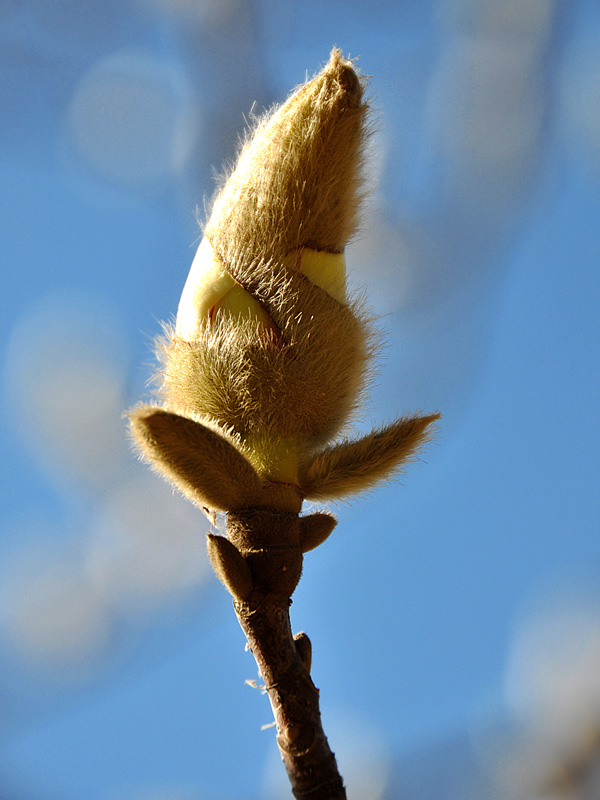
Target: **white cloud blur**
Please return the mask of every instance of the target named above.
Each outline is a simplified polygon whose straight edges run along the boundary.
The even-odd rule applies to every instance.
[[[508,800],[595,800],[600,794],[600,606],[596,591],[578,581],[569,588],[537,599],[536,607],[520,621],[511,646],[505,680],[506,701],[510,714],[510,733],[491,746],[488,753],[489,767],[502,794]]]
[[[240,12],[244,0],[138,0],[138,2],[152,5],[164,14],[185,20],[195,21],[218,28],[223,27],[230,23],[236,14]]]
[[[20,658],[38,667],[64,674],[65,669],[69,677],[98,664],[105,654],[111,640],[113,619],[105,604],[84,576],[75,553],[64,548],[44,548],[39,550],[26,549],[17,563],[13,562],[11,574],[3,576],[5,585],[2,632]]]
[[[92,535],[89,541],[86,572],[97,593],[120,614],[146,617],[154,611],[182,600],[191,592],[204,584],[210,574],[205,549],[204,534],[207,526],[202,514],[187,501],[175,495],[172,489],[156,476],[144,473],[118,487],[107,499],[94,522]]]
[[[572,155],[586,165],[590,165],[596,178],[600,181],[600,24],[593,28],[581,39],[571,45],[561,73],[560,96],[562,132]]]
[[[536,48],[543,46],[550,35],[556,4],[556,0],[506,0],[502,4],[491,0],[441,0],[438,5],[438,14],[443,24],[452,28],[459,28],[469,34],[494,39],[511,39],[526,42],[529,47]]]
[[[32,454],[52,482],[63,482],[65,477],[84,488],[100,491],[119,479],[127,458],[127,447],[122,419],[126,363],[129,348],[112,309],[89,294],[68,291],[42,298],[23,313],[13,329],[8,346],[4,379],[16,431],[20,430],[31,449]]]
[[[202,514],[134,459],[129,449],[124,421],[127,343],[109,306],[88,295],[66,292],[41,299],[22,315],[11,335],[4,378],[9,397],[14,432],[21,431],[36,461],[69,502],[83,503],[84,513],[62,515],[66,528],[57,537],[26,529],[20,556],[0,569],[0,584],[6,584],[4,615],[0,621],[0,635],[18,656],[34,666],[58,673],[82,667],[89,671],[101,665],[115,643],[112,633],[117,622],[149,624],[159,612],[179,607],[206,583],[209,573],[204,536],[207,524]]]
[[[522,622],[513,642],[506,680],[506,692],[509,706],[518,717],[545,730],[559,740],[569,741],[585,724],[600,720],[600,607],[575,605],[567,600],[536,613]]]
[[[84,161],[105,178],[120,184],[137,186],[167,179],[182,168],[198,143],[199,114],[192,89],[184,71],[180,66],[143,50],[130,48],[101,59],[81,78],[74,92],[67,117],[67,128],[74,150]]]
[[[461,202],[476,206],[482,203],[508,202],[513,195],[516,200],[530,178],[539,153],[541,129],[547,102],[547,91],[542,78],[545,54],[555,16],[555,3],[551,0],[513,0],[501,4],[487,0],[443,0],[439,6],[439,14],[447,34],[447,41],[429,89],[428,118],[433,147],[439,149],[443,162],[443,170],[452,192],[459,195]]]

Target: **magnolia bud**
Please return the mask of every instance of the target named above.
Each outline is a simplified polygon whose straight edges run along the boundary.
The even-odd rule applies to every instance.
[[[364,385],[374,337],[359,305],[347,296],[344,249],[355,228],[359,202],[366,113],[362,83],[350,62],[335,48],[326,67],[258,125],[217,197],[181,297],[176,322],[160,343],[162,407],[143,406],[130,412],[131,430],[143,457],[207,512],[266,508],[297,515],[304,499],[327,500],[366,490],[395,472],[422,446],[439,414],[406,417],[356,440],[331,443],[357,405]],[[322,515],[302,522],[295,547],[300,554],[325,540],[335,521]],[[210,546],[216,564],[238,595],[248,589],[235,558],[218,541]],[[290,586],[295,573],[291,568],[286,578]]]
[[[365,377],[369,330],[357,308],[347,300],[343,248],[355,225],[365,113],[361,84],[350,63],[335,49],[325,70],[299,90],[259,129],[243,150],[238,163],[216,201],[182,295],[173,334],[164,344],[164,396],[170,407],[213,420],[233,433],[259,472],[271,479],[295,483],[301,455],[333,437],[356,405]]]

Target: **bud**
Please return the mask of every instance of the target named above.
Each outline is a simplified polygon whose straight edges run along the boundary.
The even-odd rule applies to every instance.
[[[258,470],[273,480],[297,482],[297,467],[302,454],[334,436],[354,408],[364,382],[369,332],[357,308],[347,301],[343,248],[355,225],[365,113],[361,84],[351,65],[335,50],[326,69],[292,96],[267,122],[262,123],[242,152],[239,162],[218,196],[182,295],[173,336],[164,343],[164,398],[171,407],[213,419],[232,432]]]
[[[438,416],[404,418],[360,440],[329,445],[358,404],[365,382],[374,337],[361,307],[347,295],[344,249],[357,224],[367,112],[362,83],[351,63],[335,48],[326,67],[258,125],[217,197],[182,294],[175,325],[160,342],[162,408],[143,407],[130,414],[133,433],[144,456],[198,505],[225,510],[266,506],[298,513],[303,499],[339,497],[361,490],[390,475],[426,438],[428,426]],[[307,537],[317,544],[328,534],[324,532]]]

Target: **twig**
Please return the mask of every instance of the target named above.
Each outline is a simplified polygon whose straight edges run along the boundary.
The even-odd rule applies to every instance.
[[[253,574],[254,588],[247,600],[234,599],[234,608],[256,662],[270,700],[277,728],[277,743],[288,774],[294,797],[298,800],[345,800],[346,795],[336,762],[322,727],[319,705],[319,693],[310,676],[310,642],[305,633],[293,638],[288,610],[292,602],[289,593],[273,591],[273,575],[289,575],[291,585],[299,576],[302,562],[299,516],[292,513],[283,514],[269,509],[255,509],[228,515],[227,532],[229,541],[235,544]],[[296,540],[297,544],[277,545],[282,539],[288,542]],[[288,530],[282,535],[284,525]]]

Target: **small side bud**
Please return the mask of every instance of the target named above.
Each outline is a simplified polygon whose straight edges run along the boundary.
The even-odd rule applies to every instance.
[[[325,513],[315,513],[300,518],[300,544],[303,554],[315,548],[324,542],[330,535],[338,521],[331,514]]]
[[[212,534],[207,534],[207,541],[208,555],[216,575],[235,599],[243,601],[248,599],[253,589],[253,582],[250,570],[246,562],[235,546],[224,537]]]
[[[295,635],[294,638],[296,649],[301,660],[308,672],[310,673],[312,662],[312,644],[307,634],[302,631]]]

